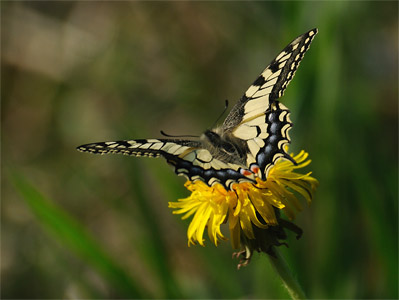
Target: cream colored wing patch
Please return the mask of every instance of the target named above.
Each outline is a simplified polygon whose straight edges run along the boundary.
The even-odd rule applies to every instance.
[[[282,96],[287,86],[292,79],[304,55],[308,49],[314,37],[317,33],[317,29],[313,29],[296,38],[286,47],[280,53],[266,68],[248,89],[245,93],[244,97],[248,99],[248,102],[245,106],[245,112],[253,111],[252,107],[259,107],[259,104],[254,105],[250,103],[254,101],[259,102],[264,101],[268,104]]]
[[[86,144],[78,147],[79,151],[97,154],[118,153],[127,155],[151,157],[164,157],[170,165],[174,166],[176,174],[185,176],[190,180],[201,180],[210,186],[220,183],[227,189],[232,189],[233,184],[241,182],[255,182],[256,175],[265,180],[270,169],[276,161],[282,157],[293,160],[284,150],[284,146],[290,142],[288,132],[292,125],[288,109],[277,101],[283,94],[287,86],[293,77],[305,53],[308,49],[314,37],[317,33],[317,29],[313,29],[293,40],[286,48],[284,48],[252,84],[234,107],[224,122],[220,131],[206,131],[214,134],[207,145],[205,142],[174,139],[154,139],[126,140]],[[211,153],[207,148],[212,149]]]
[[[192,181],[199,180],[203,181],[210,186],[218,183],[223,185],[226,189],[230,189],[234,183],[243,182],[255,182],[254,174],[245,172],[245,167],[238,164],[228,163],[215,158],[207,149],[204,149],[202,143],[198,141],[155,139],[146,139],[144,140],[126,140],[110,142],[104,142],[82,145],[77,148],[79,151],[97,154],[118,153],[127,155],[147,157],[164,157],[170,165],[174,166],[176,174],[182,175]]]
[[[288,158],[290,156],[284,151],[284,146],[290,142],[289,130],[292,126],[292,123],[289,117],[290,114],[288,109],[282,104],[277,101],[271,105],[269,110],[249,120],[245,120],[241,123],[232,131],[232,135],[246,142],[248,153],[247,151],[246,163],[249,170],[256,170],[256,174],[263,179],[266,179],[269,170],[280,157],[284,157]]]

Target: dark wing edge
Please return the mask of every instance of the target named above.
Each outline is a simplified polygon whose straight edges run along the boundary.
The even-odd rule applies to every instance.
[[[246,119],[246,113],[248,113],[247,103],[253,101],[250,106],[251,109],[262,110],[266,111],[271,103],[283,96],[284,91],[292,79],[302,59],[309,48],[313,39],[318,32],[318,28],[314,28],[296,38],[278,54],[258,77],[248,89],[231,111],[224,122],[223,126],[226,130],[230,130]]]
[[[184,151],[188,151],[192,148],[193,149],[201,147],[201,143],[196,141],[180,140],[152,139],[138,139],[136,140],[124,140],[105,142],[92,143],[79,146],[77,150],[81,152],[86,152],[94,154],[121,154],[142,157],[156,157],[168,155],[181,155]]]
[[[313,29],[296,38],[287,46],[277,56],[248,89],[237,105],[235,106],[225,122],[224,127],[225,132],[234,136],[234,137],[245,141],[248,149],[247,158],[247,165],[250,170],[258,170],[258,175],[265,181],[271,168],[281,157],[292,161],[295,165],[295,162],[285,150],[285,146],[291,142],[289,135],[289,131],[292,126],[292,123],[289,117],[290,113],[287,107],[280,103],[277,99],[282,96],[284,91],[294,75],[305,53],[308,49],[314,37],[317,33],[317,29]]]
[[[281,72],[269,96],[269,103],[283,96],[285,90],[288,85],[292,79],[299,65],[305,54],[309,48],[312,41],[315,36],[318,32],[318,28],[315,28],[300,36],[295,39],[285,48],[281,52],[271,63],[268,68],[270,68],[272,71],[281,69]],[[264,80],[260,79],[263,73],[262,73],[255,82],[257,82],[261,89],[265,88],[260,83]]]
[[[255,156],[256,164],[260,167],[262,180],[266,180],[270,170],[280,158],[285,158],[296,164],[292,157],[286,152],[285,148],[291,141],[289,134],[289,131],[292,127],[292,123],[290,119],[290,113],[287,107],[277,101],[271,105],[271,109],[266,113],[267,133],[267,138],[263,140],[264,144],[261,144]],[[251,143],[255,143],[252,140]]]
[[[292,125],[289,119],[289,110],[275,100],[282,96],[287,86],[293,77],[298,66],[318,30],[315,28],[293,40],[269,65],[253,83],[228,115],[223,125],[224,132],[246,141],[251,154],[255,158],[256,166],[261,168],[262,179],[266,179],[268,171],[281,155],[290,159],[283,149],[286,144],[290,142],[288,131]],[[213,157],[209,151],[203,148],[203,144],[198,141],[153,139],[144,139],[142,140],[125,140],[110,142],[91,143],[77,147],[78,151],[96,154],[118,153],[133,156],[156,157],[163,156],[175,169],[175,173],[183,176],[193,181],[200,180],[211,186],[219,182],[227,189],[232,189],[233,183],[244,182],[257,182],[251,177],[245,176],[241,171],[246,170],[245,166],[227,163],[221,161]],[[245,125],[252,127],[252,131],[256,131],[252,138],[245,133],[246,138],[241,138],[239,129],[245,129]]]
[[[246,164],[250,170],[255,170],[258,175],[262,180],[266,180],[269,170],[281,156],[294,162],[284,149],[286,145],[290,143],[289,131],[292,127],[292,123],[290,119],[290,113],[287,107],[286,107],[278,101],[275,101],[266,112],[261,114],[255,118],[237,126],[232,132],[232,136],[246,142],[247,151]]]
[[[202,143],[198,141],[155,139],[146,139],[142,140],[125,140],[110,142],[103,142],[87,144],[77,147],[78,151],[96,154],[104,154],[115,153],[140,157],[164,157],[169,165],[173,166],[176,174],[185,176],[189,180],[193,181],[200,180],[204,182],[209,186],[212,186],[217,183],[221,184],[227,189],[231,189],[234,183],[243,182],[255,182],[253,178],[249,178],[241,173],[242,166],[223,162],[213,157],[210,152],[202,147]]]

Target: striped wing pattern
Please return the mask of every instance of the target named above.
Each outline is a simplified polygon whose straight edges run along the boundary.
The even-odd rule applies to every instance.
[[[313,29],[298,37],[282,50],[278,56],[272,61],[247,90],[238,103],[234,107],[224,122],[223,126],[228,130],[234,129],[237,125],[241,124],[247,120],[251,120],[260,114],[264,114],[273,102],[282,96],[287,86],[292,79],[305,53],[308,49],[314,37],[318,33],[317,29]]]
[[[209,151],[203,141],[194,141],[171,139],[157,139],[127,140],[95,143],[79,146],[79,151],[97,154],[118,153],[128,155],[150,157],[164,157],[170,165],[174,167],[176,174],[183,175],[192,181],[200,180],[211,186],[218,182],[227,189],[231,189],[234,183],[245,182],[255,182],[256,175],[266,181],[269,170],[279,158],[283,157],[296,163],[284,150],[284,146],[290,143],[289,130],[292,126],[289,116],[289,110],[277,100],[282,96],[287,86],[293,77],[305,53],[308,49],[314,37],[317,33],[317,29],[312,29],[294,40],[272,61],[247,90],[229,114],[218,132],[221,132],[220,138],[228,136],[229,141],[237,140],[237,147],[245,146],[243,150],[246,155],[246,161],[234,163],[220,155],[213,155],[215,150]],[[216,128],[214,134],[218,136]]]
[[[317,33],[317,29],[313,29],[298,37],[287,46],[281,52],[260,75],[248,89],[245,93],[244,97],[248,98],[250,100],[255,100],[267,96],[268,104],[270,104],[282,96],[287,86],[292,79],[304,55],[308,49],[314,37]]]
[[[260,114],[259,116],[241,124],[233,131],[233,135],[240,139],[245,140],[248,148],[247,159],[246,163],[250,170],[257,170],[257,175],[263,179],[261,180],[266,180],[268,173],[270,169],[281,156],[291,160],[293,159],[284,151],[284,146],[290,143],[289,131],[292,126],[292,123],[289,117],[290,114],[288,109],[282,104],[277,101],[271,105],[269,110],[265,113]]]
[[[313,29],[293,40],[287,47],[285,47],[282,51],[269,65],[254,82],[245,93],[238,104],[232,110],[232,117],[228,116],[225,122],[226,126],[233,136],[246,141],[249,151],[247,155],[247,164],[249,168],[254,167],[259,167],[258,176],[265,180],[269,170],[280,157],[284,157],[288,159],[292,160],[290,156],[284,151],[284,146],[290,143],[289,130],[292,126],[289,110],[283,105],[277,101],[283,94],[287,86],[293,77],[305,53],[308,49],[314,37],[317,33],[317,29]]]
[[[164,157],[170,165],[174,167],[176,174],[184,176],[192,181],[200,180],[211,186],[216,183],[219,183],[230,189],[233,183],[245,181],[254,181],[254,177],[248,177],[241,174],[242,166],[235,164],[224,162],[212,156],[210,152],[202,147],[202,143],[197,141],[156,139],[146,139],[142,140],[126,140],[110,142],[102,142],[83,145],[78,147],[77,150],[95,154],[101,154],[118,153],[127,155],[147,157]]]

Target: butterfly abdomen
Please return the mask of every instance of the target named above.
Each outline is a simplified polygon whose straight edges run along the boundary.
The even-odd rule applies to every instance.
[[[288,132],[292,126],[288,109],[277,101],[283,94],[287,86],[293,77],[303,57],[317,32],[316,27],[296,38],[278,54],[247,90],[230,112],[220,127],[205,131],[200,141],[173,139],[145,139],[95,143],[79,146],[77,150],[96,154],[117,153],[128,155],[154,157],[162,156],[174,167],[177,174],[186,176],[190,181],[200,180],[211,186],[218,183],[222,184],[226,189],[232,189],[233,183],[248,182],[256,183],[256,176],[266,180],[270,169],[281,158],[285,158],[297,164],[284,150],[290,139]]]

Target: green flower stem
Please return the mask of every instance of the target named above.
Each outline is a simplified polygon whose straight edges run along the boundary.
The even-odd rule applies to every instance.
[[[268,256],[273,267],[277,272],[282,280],[284,285],[292,299],[307,299],[302,289],[295,278],[293,276],[287,264],[281,255],[279,251],[275,248],[273,248],[272,251],[274,255],[268,255]]]

